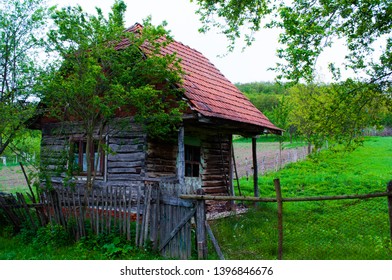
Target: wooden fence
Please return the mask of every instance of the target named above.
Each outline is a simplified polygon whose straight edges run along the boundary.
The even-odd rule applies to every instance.
[[[158,250],[166,257],[184,259],[190,259],[192,251],[192,246],[196,246],[192,233],[192,227],[199,225],[205,225],[205,209],[197,211],[197,202],[180,199],[181,189],[176,181],[169,182],[146,181],[143,187],[127,186],[116,186],[98,189],[87,192],[82,189],[61,188],[43,192],[38,203],[27,204],[22,194],[17,194],[15,199],[14,195],[0,196],[0,207],[6,215],[7,219],[12,222],[17,232],[27,220],[33,228],[49,224],[60,224],[75,236],[76,240],[91,233],[100,234],[115,232],[135,242],[136,246],[143,247],[151,244],[153,249]],[[200,258],[206,255],[206,246],[205,237],[196,233],[197,247],[200,252]]]

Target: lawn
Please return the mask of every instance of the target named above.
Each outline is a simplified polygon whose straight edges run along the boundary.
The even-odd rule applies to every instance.
[[[389,233],[388,207],[386,197],[377,199],[336,201],[284,203],[283,217],[284,221],[284,259],[392,259],[392,248]],[[275,197],[273,182],[274,177],[281,179],[283,197],[291,197],[354,194],[362,194],[385,191],[387,182],[392,180],[392,137],[375,137],[366,139],[364,146],[351,153],[341,154],[336,154],[326,151],[305,161],[291,164],[279,172],[273,172],[261,177],[259,186],[262,197]],[[275,203],[261,203],[255,208],[251,207],[248,213],[243,215],[224,219],[212,222],[212,227],[217,238],[227,259],[276,259],[278,238],[277,227],[277,211]],[[253,182],[244,178],[240,182],[242,194],[252,195],[253,189]]]

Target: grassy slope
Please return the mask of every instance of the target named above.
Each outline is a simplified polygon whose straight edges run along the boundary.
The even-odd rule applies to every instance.
[[[385,197],[371,200],[363,200],[284,203],[284,259],[392,259],[392,248],[389,238],[389,228],[387,202]],[[368,138],[363,147],[350,154],[333,154],[326,151],[316,158],[291,165],[279,172],[269,174],[260,179],[261,196],[274,196],[273,178],[281,178],[283,197],[311,196],[341,194],[367,193],[385,190],[387,182],[392,179],[392,138]],[[213,227],[223,251],[228,259],[275,259],[277,252],[276,207],[274,203],[260,205],[245,215],[214,222]],[[242,179],[241,184],[243,193],[251,195],[253,187],[253,182]]]

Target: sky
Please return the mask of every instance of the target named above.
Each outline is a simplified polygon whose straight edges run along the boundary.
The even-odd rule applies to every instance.
[[[251,47],[242,50],[243,45],[243,41],[238,41],[238,46],[233,53],[227,53],[228,42],[226,38],[223,34],[219,34],[219,30],[213,29],[206,34],[199,33],[198,30],[201,26],[198,15],[194,13],[197,9],[197,5],[187,0],[124,0],[127,6],[127,11],[125,15],[127,28],[137,22],[142,23],[145,18],[151,15],[153,24],[157,25],[165,21],[169,24],[167,26],[175,40],[199,51],[211,61],[221,72],[224,76],[234,83],[262,82],[274,81],[276,73],[267,69],[275,66],[278,60],[276,54],[276,50],[279,46],[278,41],[278,30],[261,30],[255,36],[256,40]],[[48,0],[49,5],[57,4],[60,7],[69,5],[73,6],[79,4],[86,12],[95,13],[95,7],[100,7],[106,16],[109,12],[114,0]],[[327,63],[326,58],[332,58],[335,60],[342,60],[344,56],[344,52],[339,50],[333,50],[323,55],[319,60],[319,65],[317,68],[320,74],[320,81],[325,82],[330,81],[330,77],[327,72]]]

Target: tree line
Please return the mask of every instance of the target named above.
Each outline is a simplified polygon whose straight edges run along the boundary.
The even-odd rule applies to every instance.
[[[245,94],[255,106],[267,116],[277,126],[285,130],[284,140],[291,140],[295,137],[302,137],[310,144],[318,148],[328,141],[331,145],[338,144],[346,149],[352,149],[362,142],[365,128],[372,128],[379,130],[392,127],[392,113],[388,99],[380,88],[352,80],[348,80],[340,83],[322,84],[284,84],[275,82],[260,82],[236,84],[237,88]]]

